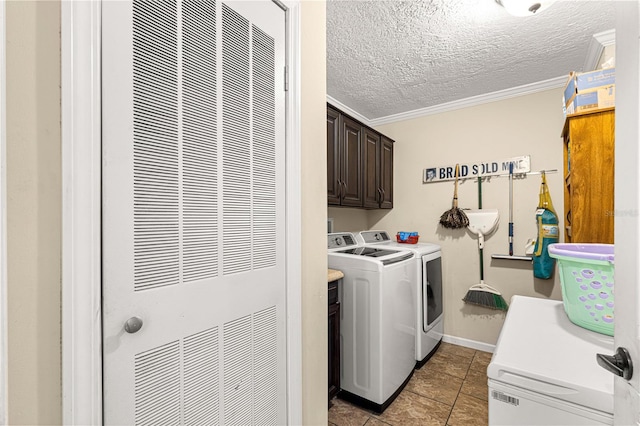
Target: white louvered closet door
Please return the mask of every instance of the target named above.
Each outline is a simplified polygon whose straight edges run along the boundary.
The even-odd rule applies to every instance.
[[[103,1],[102,63],[103,137],[103,360],[105,423],[123,425],[216,424],[237,425],[286,423],[285,210],[285,124],[284,105],[285,12],[273,1],[240,1],[136,0],[132,1]]]

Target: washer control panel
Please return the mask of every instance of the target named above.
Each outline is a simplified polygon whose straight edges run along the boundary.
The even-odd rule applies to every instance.
[[[390,237],[386,231],[364,231],[360,233],[360,234],[365,243],[376,243],[381,242],[390,241]]]
[[[328,249],[346,248],[352,246],[356,245],[356,241],[354,235],[351,233],[335,233],[333,234],[328,234]]]

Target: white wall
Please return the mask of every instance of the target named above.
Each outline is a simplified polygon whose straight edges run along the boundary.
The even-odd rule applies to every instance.
[[[384,229],[394,233],[400,231],[419,231],[421,241],[435,242],[443,246],[444,314],[445,334],[488,344],[495,344],[505,317],[503,312],[465,304],[462,300],[470,286],[479,282],[479,264],[476,238],[466,230],[447,230],[439,225],[440,215],[451,207],[454,186],[452,182],[422,184],[422,170],[430,166],[498,160],[530,154],[532,170],[558,169],[559,173],[547,175],[550,191],[562,225],[563,221],[563,155],[561,133],[564,119],[561,107],[562,89],[555,89],[534,94],[381,126],[376,129],[395,140],[394,151],[394,207],[391,211],[377,210],[367,212],[366,225],[371,229]],[[558,278],[547,280],[534,279],[530,262],[509,260],[491,260],[491,254],[508,254],[508,178],[494,178],[483,184],[483,208],[499,208],[501,222],[496,232],[487,239],[484,252],[485,282],[499,290],[507,302],[515,294],[561,300],[561,291]],[[536,236],[535,210],[538,202],[540,176],[531,176],[514,182],[514,252],[523,255],[526,241]],[[461,208],[477,208],[477,183],[472,180],[461,182],[459,189],[459,204]],[[354,220],[349,211],[330,209],[336,221],[348,223]]]

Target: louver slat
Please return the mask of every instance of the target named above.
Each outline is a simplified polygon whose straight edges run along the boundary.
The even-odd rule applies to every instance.
[[[134,367],[135,371],[135,425],[180,424],[180,343],[176,341],[143,353],[136,355]]]
[[[223,241],[223,271],[225,275],[251,270],[251,257],[247,250],[251,236],[251,163],[250,112],[249,21],[223,3],[222,8],[222,32],[223,104],[222,108],[223,120]]]
[[[224,363],[224,425],[246,425],[251,424],[253,407],[252,394],[252,349],[251,316],[246,316],[225,324],[223,333]]]
[[[219,372],[218,357],[218,331],[217,327],[184,339],[184,423],[188,425],[219,425],[219,387],[218,376]]]
[[[276,209],[275,132],[274,39],[253,25],[252,37],[253,102],[253,199],[252,232],[253,268],[257,269],[274,266],[276,261],[275,257],[276,249]]]
[[[215,3],[203,1],[184,1],[183,6],[182,24],[183,43],[182,47],[183,142],[183,280],[187,282],[216,277],[218,273],[218,200],[217,133],[216,46],[216,16]]]
[[[179,279],[179,210],[178,167],[178,108],[177,9],[175,1],[135,1],[133,5],[134,32],[133,37],[134,95],[133,99],[134,131],[134,291],[177,284]],[[163,268],[158,267],[159,258],[163,263]],[[158,244],[148,244],[151,240]]]
[[[277,425],[277,334],[276,311],[275,306],[253,314],[254,344],[254,396],[255,404],[253,425]]]

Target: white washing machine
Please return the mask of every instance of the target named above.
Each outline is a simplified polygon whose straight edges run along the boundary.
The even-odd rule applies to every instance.
[[[410,251],[384,248],[363,247],[357,244],[355,237],[352,233],[328,234],[328,267],[345,273],[339,288],[341,353],[340,368],[341,372],[339,397],[379,413],[383,412],[409,381],[414,371],[415,360],[414,309],[412,289],[413,260],[415,255]]]
[[[358,243],[368,246],[378,246],[383,245],[390,248],[408,250],[415,254],[413,270],[413,292],[416,316],[414,325],[416,332],[416,351],[415,356],[416,368],[421,368],[437,349],[442,340],[443,334],[443,302],[442,279],[441,248],[438,244],[426,243],[407,244],[395,242],[387,231],[361,231],[356,236]]]
[[[520,296],[513,296],[492,359],[487,369],[489,392],[489,425],[613,425],[613,398],[614,375],[597,365],[596,353],[610,354],[614,352],[613,338],[577,326],[569,320],[560,301]]]

